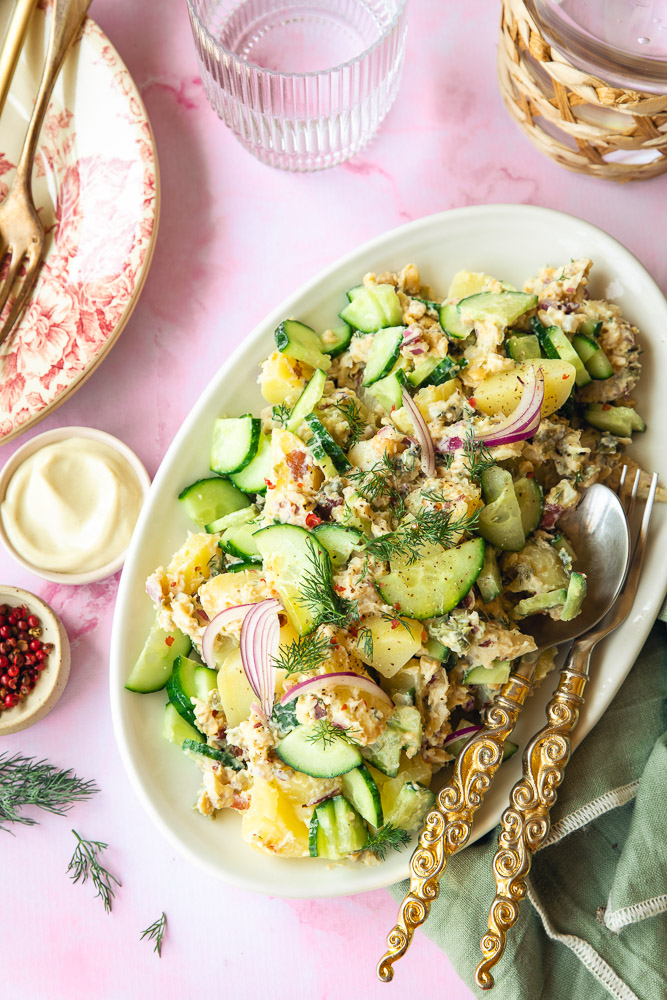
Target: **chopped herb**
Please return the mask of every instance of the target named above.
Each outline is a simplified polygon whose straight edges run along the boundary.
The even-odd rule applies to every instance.
[[[316,631],[308,635],[299,637],[287,645],[279,646],[278,654],[274,659],[275,666],[286,671],[287,676],[296,673],[303,673],[315,670],[328,658],[331,651],[331,645],[328,637]]]
[[[355,485],[357,491],[369,504],[384,498],[395,506],[395,515],[401,517],[405,510],[404,499],[395,483],[394,478],[399,471],[397,462],[389,457],[385,452],[383,458],[372,466],[371,470],[357,470],[346,473],[346,478]]]
[[[480,483],[483,472],[497,464],[496,460],[491,453],[489,449],[484,446],[483,442],[479,442],[475,440],[475,435],[474,428],[469,427],[466,433],[463,445],[464,457],[464,464],[470,481]]]
[[[399,851],[408,844],[411,838],[407,831],[400,828],[395,827],[390,823],[385,823],[377,832],[374,836],[370,836],[363,850],[367,850],[374,854],[379,860],[384,860],[388,848]]]
[[[357,646],[369,660],[373,660],[374,644],[372,631],[366,625],[359,630],[357,641]]]
[[[381,618],[386,621],[389,622],[396,627],[401,626],[412,636],[412,632],[408,619],[403,618],[398,612],[394,611],[392,612],[381,612]]]
[[[298,602],[307,608],[316,621],[316,626],[327,624],[343,628],[351,621],[359,618],[357,602],[341,597],[334,588],[333,571],[329,557],[321,553],[309,539],[308,546],[308,558],[312,568],[301,577]]]
[[[439,453],[439,451],[436,455],[436,464],[446,469],[450,468],[454,459],[454,452]]]
[[[90,876],[97,890],[96,898],[101,896],[106,913],[111,912],[112,900],[115,894],[112,886],[112,882],[119,886],[121,885],[120,881],[100,864],[98,855],[108,847],[107,843],[85,840],[73,829],[72,831],[77,839],[78,843],[67,869],[67,873],[72,872],[71,877],[75,884],[80,880],[85,883]]]
[[[359,730],[343,727],[336,724],[327,719],[323,719],[314,724],[312,732],[307,737],[307,741],[314,744],[321,743],[321,748],[324,750],[328,749],[341,740],[353,746],[359,746],[359,741],[355,738]]]
[[[271,720],[278,730],[280,738],[284,736],[298,725],[296,713],[296,699],[285,705],[281,705],[279,701],[274,704]]]
[[[38,823],[36,819],[21,815],[20,811],[26,806],[33,806],[57,815],[63,815],[77,802],[86,800],[99,791],[94,782],[81,779],[71,769],[61,770],[42,759],[37,761],[32,757],[26,757],[18,753],[10,756],[4,751],[0,756],[0,830],[8,831],[3,822],[30,825]]]
[[[291,415],[291,408],[285,404],[281,403],[273,406],[272,413],[272,420],[281,427],[285,427]]]
[[[161,947],[167,921],[165,912],[163,911],[160,917],[141,933],[141,941],[146,937],[155,941],[154,950],[161,958]]]
[[[479,512],[454,518],[451,511],[434,508],[423,507],[413,516],[404,520],[395,531],[389,532],[366,541],[366,552],[383,561],[389,561],[393,558],[403,558],[410,566],[420,559],[423,548],[429,545],[440,545],[447,548],[455,544],[458,536],[465,531],[471,531],[478,524]],[[424,492],[423,497],[436,503],[446,502],[440,493]]]
[[[366,428],[366,423],[362,416],[360,407],[357,401],[350,397],[346,397],[339,402],[327,401],[326,405],[339,411],[349,425],[349,430],[348,439],[346,443],[347,448],[353,447],[361,438]]]

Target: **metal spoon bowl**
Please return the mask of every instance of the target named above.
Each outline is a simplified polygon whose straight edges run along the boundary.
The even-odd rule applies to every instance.
[[[630,538],[628,525],[621,502],[612,490],[601,484],[595,484],[588,489],[578,507],[562,516],[559,525],[576,551],[576,570],[587,576],[587,590],[581,613],[570,622],[555,621],[545,615],[533,615],[521,620],[521,631],[534,637],[539,650],[570,642],[597,624],[609,609],[620,591],[627,569],[630,551]]]

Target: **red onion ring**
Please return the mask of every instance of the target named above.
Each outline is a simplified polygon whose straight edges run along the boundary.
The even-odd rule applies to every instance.
[[[207,666],[212,669],[216,669],[214,650],[215,640],[223,627],[245,617],[254,605],[250,603],[226,609],[216,615],[204,631],[202,642],[202,656]]]
[[[277,613],[280,608],[279,602],[272,598],[253,605],[244,617],[241,630],[240,652],[245,674],[252,689],[258,698],[263,711],[267,716],[271,714],[275,689],[275,667],[269,659],[270,650],[276,643],[275,625],[279,626]]]
[[[466,737],[481,730],[483,727],[476,725],[470,725],[470,726],[462,728],[454,732],[449,734],[443,742],[443,747],[448,746],[446,745],[465,736]]]
[[[360,689],[383,701],[393,708],[393,703],[387,694],[376,684],[370,678],[364,677],[352,671],[343,671],[324,674],[309,678],[293,686],[281,697],[280,704],[285,705],[293,700],[306,690],[317,687],[325,689],[343,685]]]
[[[531,437],[539,427],[541,420],[541,409],[544,399],[545,389],[543,372],[541,368],[536,369],[531,366],[527,374],[520,402],[515,410],[498,424],[486,430],[475,432],[475,440],[491,447],[514,443]],[[465,436],[463,423],[451,426],[450,431],[461,428],[461,434],[455,434],[437,444],[440,452],[453,452],[462,449]]]
[[[421,447],[421,457],[422,471],[429,477],[435,476],[436,469],[435,460],[435,448],[426,423],[417,405],[410,396],[407,389],[403,388],[402,395],[402,403],[409,413],[415,428],[415,435]]]

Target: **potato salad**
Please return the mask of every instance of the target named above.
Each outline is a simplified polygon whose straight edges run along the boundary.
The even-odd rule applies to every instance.
[[[178,497],[193,527],[169,563],[154,570],[145,588],[156,609],[155,622],[125,686],[141,695],[166,689],[163,735],[202,772],[196,808],[208,818],[227,808],[240,813],[243,839],[257,850],[281,857],[376,862],[408,843],[434,802],[432,778],[456,758],[520,658],[533,655],[536,642],[521,626],[532,615],[573,620],[586,602],[586,579],[559,521],[593,482],[618,480],[624,446],[646,428],[632,397],[640,375],[638,332],[614,304],[589,297],[590,260],[580,259],[544,268],[520,289],[482,272],[460,271],[452,279],[445,297],[425,285],[414,263],[394,273],[366,274],[360,284],[341,293],[341,312],[328,329],[315,329],[301,318],[286,318],[275,331],[273,350],[260,367],[258,382],[267,406],[258,414],[221,414],[210,429],[210,467]],[[554,664],[550,650],[537,663],[538,681]]]

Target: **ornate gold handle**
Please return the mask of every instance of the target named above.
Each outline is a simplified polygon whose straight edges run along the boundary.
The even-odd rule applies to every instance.
[[[451,855],[463,847],[469,839],[474,815],[479,808],[495,774],[502,761],[504,741],[514,728],[521,708],[532,689],[535,659],[526,659],[511,676],[487,711],[483,728],[470,739],[457,758],[451,780],[439,793],[436,807],[429,812],[410,863],[410,890],[400,906],[397,922],[387,938],[388,949],[377,966],[377,975],[382,982],[390,982],[393,977],[393,964],[407,951],[416,928],[424,923],[439,892],[439,880]]]
[[[488,917],[488,933],[482,938],[481,947],[484,957],[476,969],[475,980],[480,989],[488,990],[494,986],[494,979],[490,971],[504,953],[507,933],[518,919],[520,902],[526,895],[526,880],[531,866],[532,856],[544,842],[550,831],[550,810],[557,797],[557,790],[563,779],[565,768],[571,756],[570,736],[577,722],[588,675],[591,647],[585,644],[576,644],[569,659],[561,671],[558,686],[546,709],[547,725],[528,743],[523,758],[523,777],[515,785],[510,796],[511,804],[502,815],[498,849],[492,861],[497,890]]]

